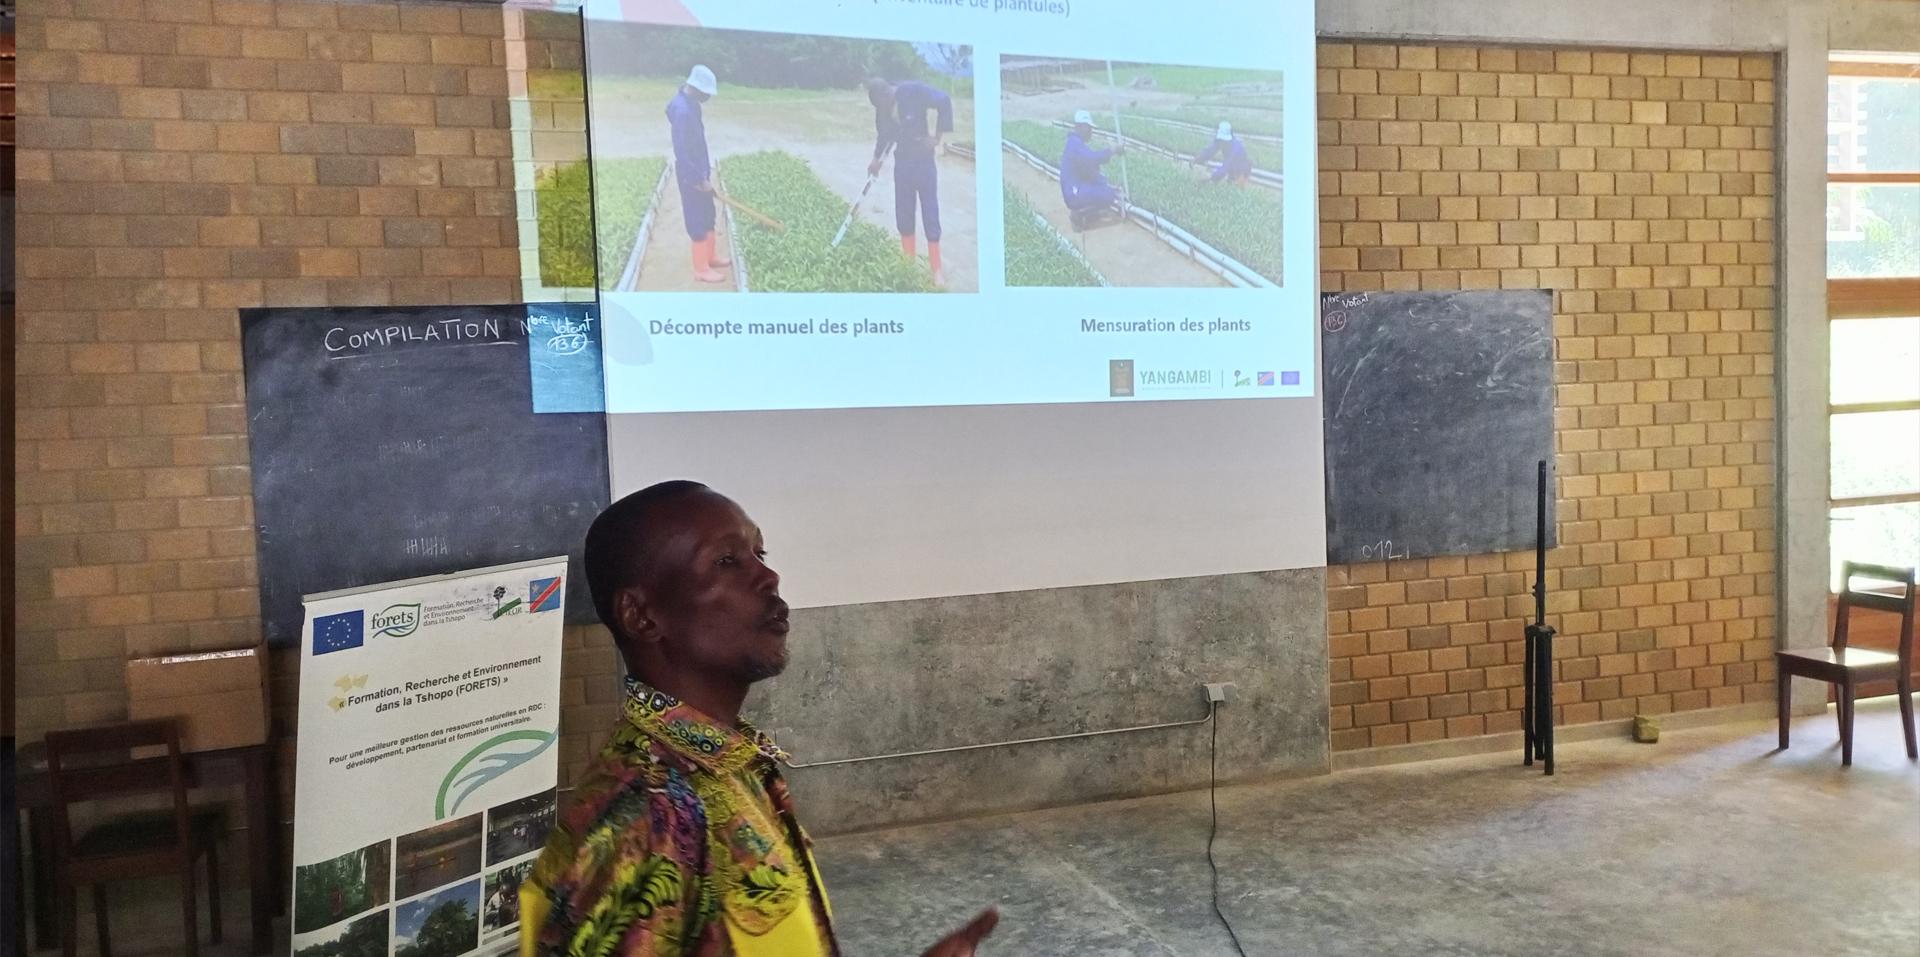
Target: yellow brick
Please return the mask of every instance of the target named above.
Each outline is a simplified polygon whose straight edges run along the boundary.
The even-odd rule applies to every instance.
[[[1317,64],[1323,68],[1354,67],[1355,59],[1355,48],[1352,44],[1338,43],[1320,43],[1317,47]]]
[[[1394,95],[1418,95],[1423,92],[1420,80],[1420,74],[1404,70],[1393,70],[1391,71],[1379,71],[1377,75],[1377,91],[1383,94]]]
[[[1430,71],[1440,68],[1437,48],[1430,46],[1401,46],[1398,50],[1398,67],[1404,70],[1423,70]]]
[[[1420,124],[1406,121],[1386,121],[1371,125],[1373,132],[1372,138],[1363,141],[1368,145],[1420,145]]]
[[[1390,45],[1374,44],[1361,44],[1354,47],[1354,65],[1364,68],[1382,69],[1392,69],[1398,66],[1398,49]]]
[[[1372,119],[1394,119],[1397,115],[1396,98],[1382,95],[1357,95],[1352,97],[1353,104],[1352,115],[1359,118]]]
[[[1477,100],[1471,96],[1437,96],[1437,119],[1445,121],[1469,121],[1477,119]]]
[[[1337,71],[1335,87],[1339,92],[1347,94],[1376,94],[1379,90],[1377,72],[1372,70],[1349,69]]]

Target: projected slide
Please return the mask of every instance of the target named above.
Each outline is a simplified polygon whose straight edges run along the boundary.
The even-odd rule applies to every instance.
[[[1125,0],[592,0],[587,5],[588,89],[608,412],[626,413],[1304,397],[1314,392],[1315,255],[1312,5],[1309,0],[1193,0],[1174,5]]]

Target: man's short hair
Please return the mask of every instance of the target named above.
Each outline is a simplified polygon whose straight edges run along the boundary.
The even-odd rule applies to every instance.
[[[587,533],[584,551],[584,570],[589,590],[600,619],[618,639],[622,638],[614,612],[616,592],[636,583],[648,564],[658,543],[658,530],[663,506],[692,493],[710,490],[704,483],[687,480],[672,480],[659,483],[630,494],[611,504],[594,519]]]
[[[884,97],[892,94],[894,85],[882,77],[869,77],[865,82],[866,91],[871,105],[877,107],[881,105]]]

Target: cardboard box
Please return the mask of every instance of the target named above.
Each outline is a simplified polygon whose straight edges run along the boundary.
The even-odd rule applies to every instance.
[[[269,726],[267,653],[264,644],[249,648],[132,659],[126,662],[125,673],[131,720],[174,717],[180,718],[183,751],[205,751],[265,744]]]

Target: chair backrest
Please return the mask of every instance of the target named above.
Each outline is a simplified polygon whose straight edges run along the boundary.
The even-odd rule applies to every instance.
[[[72,730],[47,732],[45,740],[50,784],[54,801],[56,850],[63,859],[72,845],[70,805],[155,794],[170,794],[179,846],[188,845],[190,828],[184,762],[181,756],[177,721],[167,718]],[[155,750],[163,752],[156,756],[142,756]]]
[[[1898,655],[1903,669],[1909,669],[1912,661],[1916,604],[1916,569],[1844,561],[1842,568],[1842,583],[1837,606],[1832,647],[1841,651],[1847,647],[1850,613],[1856,608],[1884,611],[1902,615],[1898,643]],[[1900,585],[1902,593],[1892,594],[1887,590],[1871,590],[1855,588],[1855,579]]]

